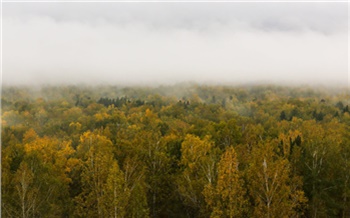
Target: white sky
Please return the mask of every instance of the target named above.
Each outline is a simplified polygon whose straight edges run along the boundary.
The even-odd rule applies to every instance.
[[[294,83],[317,83],[346,85],[349,80],[348,75],[348,3],[196,3],[15,3],[3,2],[3,49],[3,84],[56,84],[95,83],[168,84],[187,81],[224,83],[257,82]]]

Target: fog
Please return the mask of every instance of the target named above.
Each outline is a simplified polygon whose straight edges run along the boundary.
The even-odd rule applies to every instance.
[[[247,83],[254,82],[319,84],[332,84],[345,85],[349,82],[348,69],[348,3],[12,3],[4,2],[3,7],[3,30],[2,34],[3,46],[3,56],[2,77],[4,85],[43,84],[169,84],[191,81],[201,83]]]

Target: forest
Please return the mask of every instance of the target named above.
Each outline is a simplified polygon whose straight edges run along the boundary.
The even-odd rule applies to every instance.
[[[350,218],[350,95],[347,88],[310,86],[252,85],[219,85],[179,84],[159,86],[68,85],[62,86],[2,86],[1,108],[1,217],[51,217],[127,217],[178,218],[185,217],[252,217],[261,218],[308,217],[312,218],[335,217]]]

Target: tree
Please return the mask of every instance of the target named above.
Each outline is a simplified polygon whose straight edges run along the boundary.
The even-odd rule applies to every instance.
[[[287,120],[287,117],[285,111],[282,111],[280,114],[280,120]]]
[[[34,177],[33,173],[28,167],[26,163],[22,163],[15,176],[15,187],[18,195],[18,199],[19,199],[18,203],[20,207],[20,213],[18,213],[19,216],[23,218],[32,217],[30,216],[35,216],[36,212],[36,208],[38,205],[38,194],[39,190],[37,188],[33,187],[33,177]]]
[[[215,130],[216,131],[212,134],[217,146],[224,150],[227,147],[238,144],[240,142],[242,135],[241,137],[241,132],[239,128],[235,119],[231,119],[226,122],[222,121],[219,123],[214,125]]]
[[[277,155],[274,151],[278,143],[277,141],[270,141],[272,142],[259,143],[257,147],[254,147],[252,151],[251,162],[247,172],[248,183],[249,191],[254,203],[253,204],[254,210],[253,214],[257,217],[296,217],[298,212],[296,209],[306,201],[302,190],[293,190],[291,187],[291,180],[289,176],[290,172],[290,165],[287,159]]]
[[[203,193],[204,187],[209,184],[214,184],[216,177],[216,166],[217,156],[216,151],[213,147],[213,143],[211,142],[209,137],[205,137],[202,141],[199,137],[192,135],[186,135],[185,139],[181,146],[182,157],[181,158],[181,164],[184,168],[184,169],[177,181],[178,187],[179,192],[183,199],[186,205],[190,206],[193,210],[202,214],[207,213],[206,209],[206,205]]]
[[[113,218],[125,217],[127,203],[129,199],[130,195],[130,191],[125,183],[124,177],[124,173],[120,169],[118,163],[114,160],[110,168],[109,174],[104,188],[106,194],[105,195],[103,201],[105,203],[104,207],[105,213],[107,217],[115,217]]]
[[[104,207],[108,198],[106,198],[106,193],[105,189],[108,177],[110,173],[110,167],[113,166],[113,149],[112,142],[104,136],[88,131],[83,134],[80,139],[80,144],[77,151],[78,155],[81,155],[82,179],[82,193],[74,199],[78,205],[76,209],[76,215],[83,217],[104,217],[108,215]]]
[[[325,126],[313,120],[309,121],[305,121],[301,127],[303,134],[304,141],[302,144],[303,153],[302,158],[304,165],[302,169],[304,177],[304,190],[310,201],[310,205],[308,213],[310,217],[316,217],[337,214],[336,209],[330,210],[331,206],[324,206],[329,205],[339,204],[334,193],[338,193],[338,187],[340,187],[339,180],[344,179],[344,175],[335,176],[337,172],[342,172],[341,167],[338,163],[342,162],[341,148],[342,140],[342,127],[338,122],[334,120],[328,123]]]
[[[208,184],[204,191],[205,199],[208,205],[212,209],[211,217],[243,217],[244,214],[247,208],[247,200],[245,197],[245,191],[243,187],[243,181],[241,178],[240,173],[238,169],[238,162],[236,153],[233,147],[228,147],[224,154],[222,155],[219,163],[218,164],[218,177],[216,185]]]

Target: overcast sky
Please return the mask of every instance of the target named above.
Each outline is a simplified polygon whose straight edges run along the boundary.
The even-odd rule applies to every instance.
[[[60,84],[93,83],[170,84],[187,81],[225,83],[269,82],[278,83],[294,82],[311,83],[338,83],[346,85],[348,81],[348,3],[188,3],[171,3],[3,3],[3,84]]]

